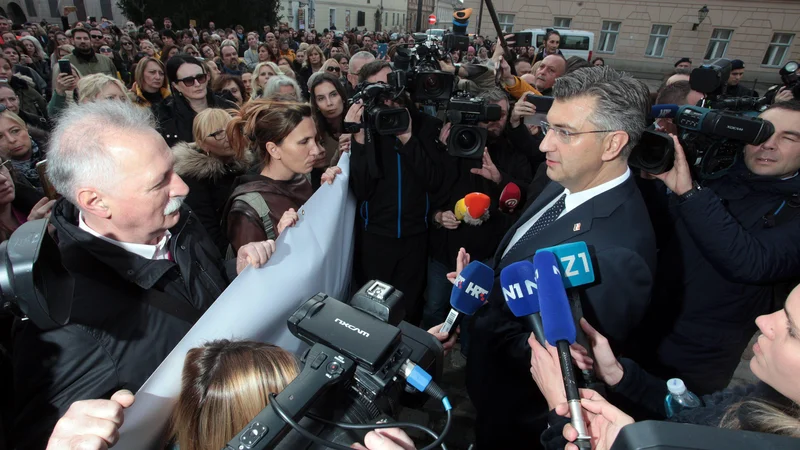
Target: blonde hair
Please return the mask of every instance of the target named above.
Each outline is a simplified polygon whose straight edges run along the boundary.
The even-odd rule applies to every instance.
[[[156,63],[164,74],[160,89],[165,89],[170,90],[170,86],[168,78],[166,74],[166,69],[162,61],[154,57],[146,56],[137,63],[134,79],[138,87],[143,90],[144,78],[144,73],[147,67],[150,62]]]
[[[322,66],[318,72],[327,72],[328,67],[334,64],[338,67],[340,68],[340,76],[341,74],[341,66],[338,61],[334,58],[329,58],[324,62]]]
[[[13,112],[7,109],[0,113],[0,118],[6,118],[11,120],[24,129],[27,130],[28,127],[26,123],[23,119]],[[5,87],[6,85],[2,85]]]
[[[250,98],[253,99],[258,98],[258,93],[259,87],[263,91],[267,86],[258,86],[258,75],[261,69],[265,66],[269,66],[273,71],[277,75],[282,75],[283,71],[273,62],[268,61],[266,62],[262,62],[257,64],[254,69],[252,73],[251,89]]]
[[[86,100],[90,101],[94,101],[94,99],[108,84],[112,83],[116,85],[124,95],[127,102],[131,102],[127,94],[128,92],[124,85],[121,81],[105,74],[98,73],[96,74],[89,75],[80,79],[77,89],[79,94],[78,103],[82,103]]]
[[[269,403],[269,394],[281,392],[300,372],[293,355],[277,346],[251,341],[218,340],[190,350],[186,356],[182,374],[181,392],[172,419],[170,435],[174,437],[181,450],[200,450],[222,448]]]
[[[720,423],[720,428],[737,429],[782,435],[796,438],[800,438],[800,408],[794,401],[790,407],[779,407],[762,400],[746,400],[733,405],[727,410]]]
[[[208,108],[195,116],[192,129],[195,142],[201,142],[210,134],[215,132],[221,129],[225,130],[228,124],[232,119],[231,114],[226,110],[218,108]]]
[[[322,65],[324,61],[325,57],[324,53],[318,45],[314,44],[309,46],[306,50],[306,59],[304,65],[312,68],[310,61],[310,55],[313,51],[319,53],[320,57],[320,65]]]

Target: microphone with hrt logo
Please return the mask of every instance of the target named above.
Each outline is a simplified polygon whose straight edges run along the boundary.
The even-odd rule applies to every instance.
[[[487,302],[494,280],[494,271],[486,265],[477,261],[473,261],[465,267],[457,277],[451,292],[450,303],[452,308],[440,330],[443,333],[448,333],[459,324],[464,315],[472,315]]]

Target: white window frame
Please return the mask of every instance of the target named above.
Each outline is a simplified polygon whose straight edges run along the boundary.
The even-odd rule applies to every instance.
[[[652,24],[648,43],[645,50],[645,56],[659,58],[663,58],[668,42],[669,37],[671,33],[671,25],[659,24]],[[662,44],[660,53],[656,54],[655,51],[659,46],[660,41]],[[662,33],[666,30],[666,34]],[[650,53],[647,52],[649,48]]]
[[[514,24],[515,14],[498,14],[498,19],[503,32],[509,33],[513,32],[513,28]]]
[[[770,67],[781,67],[784,63],[787,56],[790,52],[790,48],[792,44],[795,34],[793,33],[789,33],[775,32],[773,36],[762,60],[762,65]],[[782,36],[788,36],[788,42],[784,43],[779,41]],[[777,62],[773,60],[779,55],[781,56]]]
[[[602,21],[601,27],[600,38],[598,42],[597,51],[599,53],[613,54],[615,51],[621,28],[621,21]],[[606,48],[609,41],[612,43],[610,50]],[[614,29],[614,25],[616,25],[616,29]]]
[[[725,57],[728,46],[731,42],[734,31],[733,29],[715,28],[712,33],[710,40],[705,53],[704,60],[711,60]],[[727,37],[720,36],[727,32]]]
[[[559,29],[569,29],[571,26],[571,22],[572,18],[566,17],[554,17],[554,28]]]

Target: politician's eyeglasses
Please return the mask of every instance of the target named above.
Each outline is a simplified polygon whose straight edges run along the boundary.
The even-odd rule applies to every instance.
[[[540,125],[545,136],[551,129],[556,135],[563,143],[568,144],[570,143],[572,137],[584,134],[600,133],[604,133],[616,131],[617,130],[596,130],[580,132],[575,132],[569,131],[563,128],[552,125],[548,122],[542,121]]]

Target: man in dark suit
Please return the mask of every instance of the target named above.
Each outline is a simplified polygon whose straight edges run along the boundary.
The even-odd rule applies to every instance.
[[[526,341],[529,335],[522,321],[516,319],[506,306],[499,283],[500,271],[514,262],[531,259],[538,249],[576,241],[585,241],[591,250],[597,281],[580,293],[585,317],[610,339],[615,350],[623,345],[647,307],[654,276],[656,255],[654,235],[645,205],[627,165],[627,158],[644,131],[649,90],[641,83],[606,66],[579,70],[558,80],[554,88],[555,101],[542,128],[546,134],[539,148],[546,155],[547,175],[551,182],[504,237],[494,257],[495,284],[487,305],[475,315],[470,342],[467,370],[467,389],[477,411],[477,443],[479,449],[533,447],[546,426],[546,414],[554,405],[548,407],[529,374],[531,351]]]

